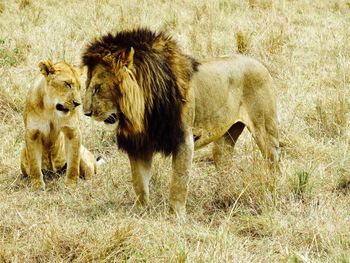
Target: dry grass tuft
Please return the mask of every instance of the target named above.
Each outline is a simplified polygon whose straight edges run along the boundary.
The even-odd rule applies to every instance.
[[[350,108],[345,99],[343,95],[339,94],[336,98],[328,99],[329,100],[321,99],[316,101],[316,105],[314,111],[307,116],[306,120],[311,123],[310,130],[311,135],[318,137],[326,137],[332,139],[334,139],[344,135],[348,129],[349,126],[348,115]]]
[[[335,189],[343,193],[344,194],[349,194],[350,192],[350,171],[345,169],[340,169],[339,173],[340,175],[337,181]]]
[[[271,0],[249,0],[248,3],[249,7],[252,8],[259,8],[267,10],[267,9],[271,9],[273,5],[273,1]]]
[[[132,225],[127,226],[119,227],[112,236],[106,239],[103,243],[93,247],[85,248],[85,252],[84,250],[79,257],[79,262],[85,262],[102,261],[106,262],[113,261],[126,261],[136,253],[139,248],[136,247],[137,239],[134,235]]]
[[[234,262],[350,262],[350,160],[349,156],[350,80],[348,13],[350,3],[342,1],[273,1],[269,0],[173,1],[52,1],[36,0],[0,1],[0,227],[0,262]],[[37,64],[41,59],[50,58],[55,61],[63,59],[79,66],[81,52],[87,42],[102,34],[140,25],[168,30],[187,53],[202,58],[240,53],[247,54],[260,60],[269,68],[275,81],[283,146],[281,150],[281,173],[269,174],[259,151],[249,133],[244,131],[222,171],[217,171],[208,157],[196,158],[201,154],[209,156],[210,146],[196,153],[188,199],[188,216],[186,222],[178,222],[168,215],[168,190],[172,159],[156,156],[151,181],[151,205],[146,211],[135,206],[128,158],[117,149],[114,133],[106,130],[103,124],[95,123],[82,116],[83,143],[97,155],[101,155],[108,161],[90,181],[80,180],[75,191],[65,189],[63,177],[47,179],[47,192],[33,192],[28,189],[29,181],[20,176],[19,157],[23,142],[24,127],[21,114],[26,93],[38,71]]]
[[[297,197],[302,199],[303,201],[305,197],[305,196],[311,192],[310,178],[312,173],[307,171],[299,171],[295,173],[295,177],[293,181],[293,191]]]
[[[232,174],[232,172],[222,172],[217,175],[216,176],[217,183],[215,187],[212,201],[210,207],[214,209],[214,211],[219,210],[223,210],[229,214],[236,213],[247,213],[255,215],[260,214],[268,206],[273,204],[276,193],[276,179],[275,175],[270,174],[266,171],[264,169],[263,165],[257,162],[255,168],[259,167],[260,168],[255,170],[250,169],[239,173]]]
[[[28,8],[32,3],[31,0],[21,0],[19,4],[19,8],[22,9]]]
[[[8,106],[7,104],[4,100],[4,99],[0,97],[0,118],[3,118],[7,111]]]
[[[0,1],[0,14],[4,12],[5,8],[5,3],[4,5],[3,1]]]
[[[236,40],[237,52],[241,54],[246,54],[250,51],[249,50],[251,43],[251,35],[244,35],[242,31],[237,31],[235,35]]]
[[[26,60],[26,54],[27,50],[24,48],[17,46],[13,47],[8,39],[0,39],[0,66],[13,66],[13,67],[18,65]]]
[[[282,48],[288,43],[289,39],[289,37],[284,27],[280,25],[279,27],[273,27],[265,40],[263,44],[266,51],[270,54],[274,55],[282,52]]]
[[[12,96],[12,92],[18,92],[19,88],[18,86],[14,86],[12,91],[5,90],[0,91],[1,98],[0,99],[0,114],[11,113],[17,113],[21,114],[23,111],[24,104],[25,98],[18,97],[14,97]]]

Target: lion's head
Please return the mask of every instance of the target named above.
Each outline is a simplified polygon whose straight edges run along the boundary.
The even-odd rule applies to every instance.
[[[197,66],[197,61],[182,53],[176,42],[163,32],[157,33],[142,28],[129,31],[122,31],[114,35],[108,34],[88,45],[82,56],[83,64],[88,67],[84,105],[85,114],[105,123],[114,123],[118,121],[117,135],[118,145],[130,154],[141,154],[147,151],[158,151],[168,154],[175,151],[183,139],[182,116],[182,109],[187,100],[190,79]]]
[[[85,114],[92,117],[98,121],[103,121],[107,124],[113,124],[117,122],[119,116],[123,115],[122,123],[119,127],[121,132],[127,135],[128,133],[137,134],[142,132],[144,128],[144,121],[145,105],[144,96],[142,90],[139,86],[135,76],[135,69],[133,65],[134,48],[127,50],[122,50],[113,54],[109,54],[103,57],[100,63],[88,71],[88,76],[83,106]]]
[[[80,87],[80,81],[78,71],[68,64],[64,62],[53,64],[51,60],[39,62],[39,67],[42,74],[45,78],[46,84],[46,96],[47,94],[46,102],[48,107],[53,107],[61,114],[65,115],[74,110],[81,104]]]

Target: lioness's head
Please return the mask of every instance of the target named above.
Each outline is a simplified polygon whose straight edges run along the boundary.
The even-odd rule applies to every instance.
[[[136,70],[133,65],[134,54],[134,50],[131,46],[131,48],[120,50],[113,54],[99,55],[91,54],[93,55],[86,54],[85,59],[95,60],[94,65],[88,68],[88,74],[86,84],[86,90],[83,102],[83,106],[85,115],[93,117],[96,121],[103,121],[107,124],[113,124],[120,120],[118,131],[126,134],[131,133],[138,133],[142,131],[144,127],[143,118],[144,120],[145,103],[143,93],[136,79]]]
[[[73,112],[81,104],[80,87],[80,81],[78,71],[68,64],[64,62],[53,64],[51,60],[39,62],[39,67],[41,72],[45,78],[46,82],[46,92],[47,96],[46,103],[55,108],[58,113],[66,115],[70,112]]]

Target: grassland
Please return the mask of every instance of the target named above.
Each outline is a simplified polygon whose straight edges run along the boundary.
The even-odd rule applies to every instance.
[[[116,1],[101,0],[97,1],[28,0],[14,1],[0,0],[0,262],[268,262],[350,262],[350,57],[350,3],[338,0],[322,1],[297,0],[293,1],[249,0]],[[21,177],[19,166],[19,153],[23,144],[22,110],[26,92],[38,71],[37,63],[42,59],[65,60],[79,66],[81,52],[87,42],[107,32],[131,28],[141,25],[157,30],[162,29],[172,34],[186,52],[200,58],[242,53],[255,57],[266,65],[275,79],[281,132],[281,174],[277,176],[267,174],[260,154],[252,139],[246,131],[239,140],[227,171],[218,173],[206,156],[210,149],[204,149],[196,155],[188,200],[188,216],[186,222],[178,222],[168,215],[167,199],[171,160],[156,156],[151,183],[151,209],[145,212],[135,206],[128,161],[124,153],[118,151],[112,132],[84,117],[82,121],[84,144],[96,154],[104,156],[107,161],[93,180],[80,181],[75,192],[65,189],[63,177],[48,182],[46,192],[34,192],[29,189],[29,182]]]

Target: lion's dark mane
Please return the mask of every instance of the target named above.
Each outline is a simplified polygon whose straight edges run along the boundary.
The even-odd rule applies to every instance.
[[[100,58],[106,55],[128,49],[133,47],[135,51],[133,65],[136,72],[136,79],[145,96],[144,133],[128,136],[117,134],[117,138],[118,146],[132,156],[141,156],[145,154],[156,152],[161,152],[167,155],[177,151],[179,146],[184,140],[184,129],[182,123],[182,112],[188,91],[189,87],[189,82],[199,64],[196,60],[182,53],[176,42],[164,32],[154,32],[145,28],[135,29],[135,30],[119,32],[113,35],[109,34],[102,37],[89,44],[83,54],[82,59],[84,65],[88,66],[90,72],[98,63],[106,63]],[[120,127],[126,127],[126,120],[124,115],[120,113],[119,120]]]

